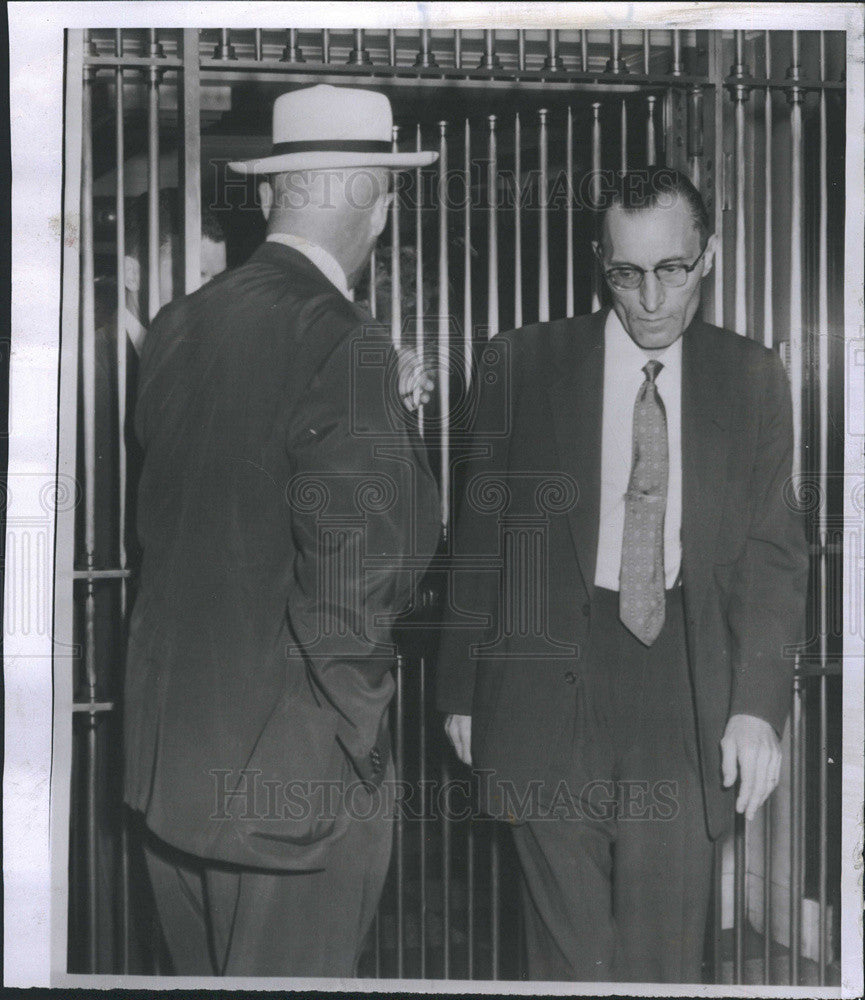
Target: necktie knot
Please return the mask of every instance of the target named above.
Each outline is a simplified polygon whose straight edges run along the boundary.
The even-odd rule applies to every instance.
[[[654,384],[657,376],[664,366],[663,363],[655,359],[650,359],[642,369],[649,383]]]

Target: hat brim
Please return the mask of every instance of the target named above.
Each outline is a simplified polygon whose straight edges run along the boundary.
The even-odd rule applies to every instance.
[[[236,173],[261,175],[294,171],[324,169],[366,167],[383,167],[396,170],[423,167],[434,163],[438,158],[438,152],[424,151],[409,153],[356,153],[316,151],[283,154],[242,161],[229,162],[228,167]]]

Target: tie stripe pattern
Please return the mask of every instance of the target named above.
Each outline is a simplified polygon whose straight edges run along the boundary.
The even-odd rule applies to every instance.
[[[664,366],[653,358],[642,369],[646,377],[637,394],[633,416],[633,442],[631,474],[625,500],[625,512],[620,579],[620,620],[640,641],[649,646],[655,641],[663,626],[665,613],[664,522],[667,500],[669,462],[666,412],[656,386],[656,377]]]

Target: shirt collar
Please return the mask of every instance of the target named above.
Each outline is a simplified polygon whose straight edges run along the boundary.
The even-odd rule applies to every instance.
[[[647,351],[640,347],[630,336],[625,329],[615,310],[610,308],[605,324],[605,350],[608,358],[612,358],[616,366],[620,366],[623,371],[636,367],[640,371],[649,357],[656,357],[670,373],[680,369],[682,352],[682,336],[669,346],[661,351]]]
[[[346,276],[341,266],[337,261],[328,251],[304,238],[291,233],[276,232],[267,235],[267,241],[279,243],[292,248],[301,253],[317,267],[322,273],[349,301],[353,301],[353,294],[348,288]]]

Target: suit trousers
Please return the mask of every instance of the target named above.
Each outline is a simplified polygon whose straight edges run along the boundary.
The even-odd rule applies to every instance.
[[[530,820],[512,831],[522,870],[524,926],[530,980],[575,981],[699,982],[712,870],[712,845],[706,829],[691,681],[685,642],[682,589],[667,590],[665,624],[652,647],[646,647],[618,621],[618,593],[597,588],[592,610],[592,631],[584,669],[576,684],[577,716],[568,784],[575,798],[565,815]]]
[[[369,818],[359,818],[374,807],[356,802],[345,834],[333,842],[322,870],[302,871],[254,869],[208,861],[176,850],[149,833],[144,838],[144,853],[161,925],[175,975],[205,976],[354,977],[365,937],[379,902],[389,864],[392,836],[392,816],[387,807],[387,796],[370,796],[371,801],[385,804]],[[393,779],[392,764],[385,777]]]

